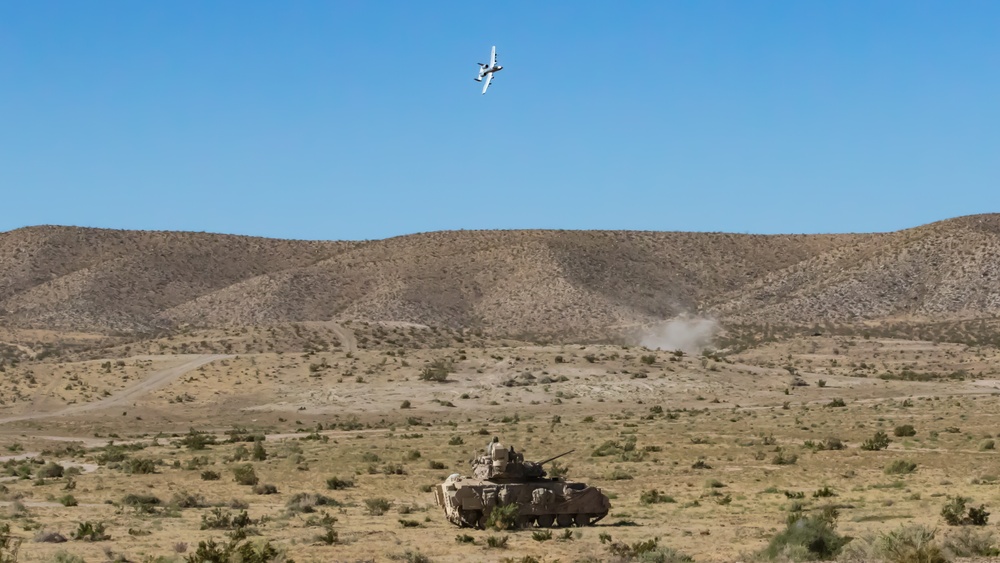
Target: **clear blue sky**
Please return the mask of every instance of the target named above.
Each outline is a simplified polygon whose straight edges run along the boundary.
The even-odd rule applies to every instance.
[[[127,2],[0,2],[0,230],[39,224],[220,232],[306,239],[364,239],[443,229],[544,228],[682,230],[769,233],[889,231],[965,214],[1000,211],[1000,2],[840,1],[427,2],[374,0],[305,2],[199,1]],[[504,68],[485,97],[473,77],[495,43]]]

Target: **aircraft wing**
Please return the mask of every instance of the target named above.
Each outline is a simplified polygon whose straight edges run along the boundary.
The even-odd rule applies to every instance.
[[[485,81],[484,86],[481,94],[485,94],[488,88],[489,87],[493,77],[493,73],[492,72],[485,74]]]
[[[494,46],[492,47],[491,56],[491,62],[490,64],[491,68],[496,66],[497,62],[496,51],[496,47]]]

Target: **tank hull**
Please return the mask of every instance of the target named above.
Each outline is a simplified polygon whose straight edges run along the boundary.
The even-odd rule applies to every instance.
[[[600,489],[580,483],[568,482],[556,479],[545,479],[533,481],[501,482],[452,475],[442,484],[435,487],[435,496],[438,505],[442,507],[448,520],[459,527],[485,528],[486,522],[494,508],[513,504],[518,506],[518,523],[520,527],[587,526],[592,525],[607,515],[610,509],[610,500]]]

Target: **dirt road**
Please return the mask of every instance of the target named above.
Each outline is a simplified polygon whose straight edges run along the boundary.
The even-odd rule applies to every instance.
[[[216,360],[233,357],[232,355],[215,354],[193,356],[188,360],[178,365],[155,372],[145,379],[109,397],[89,403],[69,406],[58,411],[43,413],[36,413],[0,418],[0,424],[29,420],[66,416],[128,404],[142,396],[165,386],[184,374]]]

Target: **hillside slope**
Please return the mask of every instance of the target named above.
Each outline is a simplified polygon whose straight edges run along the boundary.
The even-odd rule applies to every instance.
[[[735,234],[611,231],[468,231],[427,233],[366,242],[294,241],[199,233],[120,231],[66,227],[30,227],[0,234],[0,326],[136,333],[183,324],[214,326],[353,318],[481,328],[505,334],[555,334],[582,333],[655,321],[684,312],[703,311],[726,321],[788,323],[885,319],[960,319],[1000,314],[1000,214],[953,219],[893,233],[824,235],[741,235]]]

